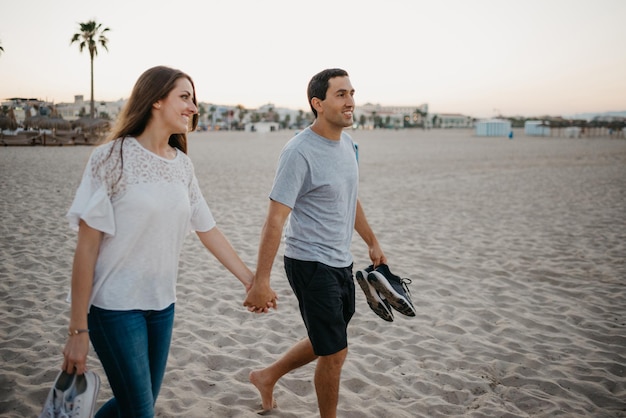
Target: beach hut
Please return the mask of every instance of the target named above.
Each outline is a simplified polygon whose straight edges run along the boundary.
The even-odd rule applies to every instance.
[[[565,133],[565,137],[572,138],[579,138],[581,135],[581,127],[572,126],[570,127],[566,127],[564,133]]]
[[[507,120],[497,119],[490,119],[488,120],[481,120],[476,123],[475,130],[477,136],[508,137],[512,131],[511,128],[511,122]]]
[[[275,122],[271,122],[261,121],[263,122],[247,123],[245,126],[245,132],[253,132],[264,133],[278,131],[280,127],[279,123]]]
[[[542,122],[544,121],[531,120],[527,120],[524,125],[524,131],[525,135],[530,136],[550,136],[551,132],[550,133],[550,128],[547,123]]]

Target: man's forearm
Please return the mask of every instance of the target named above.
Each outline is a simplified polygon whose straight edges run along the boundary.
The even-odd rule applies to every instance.
[[[375,235],[367,220],[363,209],[361,204],[359,200],[357,200],[356,216],[355,223],[355,229],[359,235],[365,242],[370,248],[378,243]]]
[[[272,266],[280,245],[283,229],[282,225],[274,225],[267,221],[263,226],[258,254],[257,270],[255,276],[255,281],[260,280],[269,283]]]

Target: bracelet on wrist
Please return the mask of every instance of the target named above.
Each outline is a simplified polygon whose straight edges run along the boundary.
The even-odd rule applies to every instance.
[[[88,333],[89,331],[89,329],[73,329],[69,328],[68,331],[67,335],[71,337],[72,336],[77,335],[81,333]]]

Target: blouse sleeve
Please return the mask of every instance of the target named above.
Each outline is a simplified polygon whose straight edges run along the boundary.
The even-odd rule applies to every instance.
[[[94,157],[93,153],[84,171],[82,179],[70,208],[66,216],[72,229],[77,230],[81,219],[91,227],[110,235],[115,235],[115,221],[113,208],[105,178],[101,176],[95,168]]]

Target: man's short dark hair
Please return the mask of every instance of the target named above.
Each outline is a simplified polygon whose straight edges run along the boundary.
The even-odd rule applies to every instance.
[[[312,98],[316,97],[321,100],[325,100],[327,91],[329,86],[329,79],[336,77],[346,77],[349,75],[345,70],[337,68],[326,69],[318,73],[311,78],[307,90],[308,101],[314,115],[317,119],[317,112],[314,108],[311,102]]]

